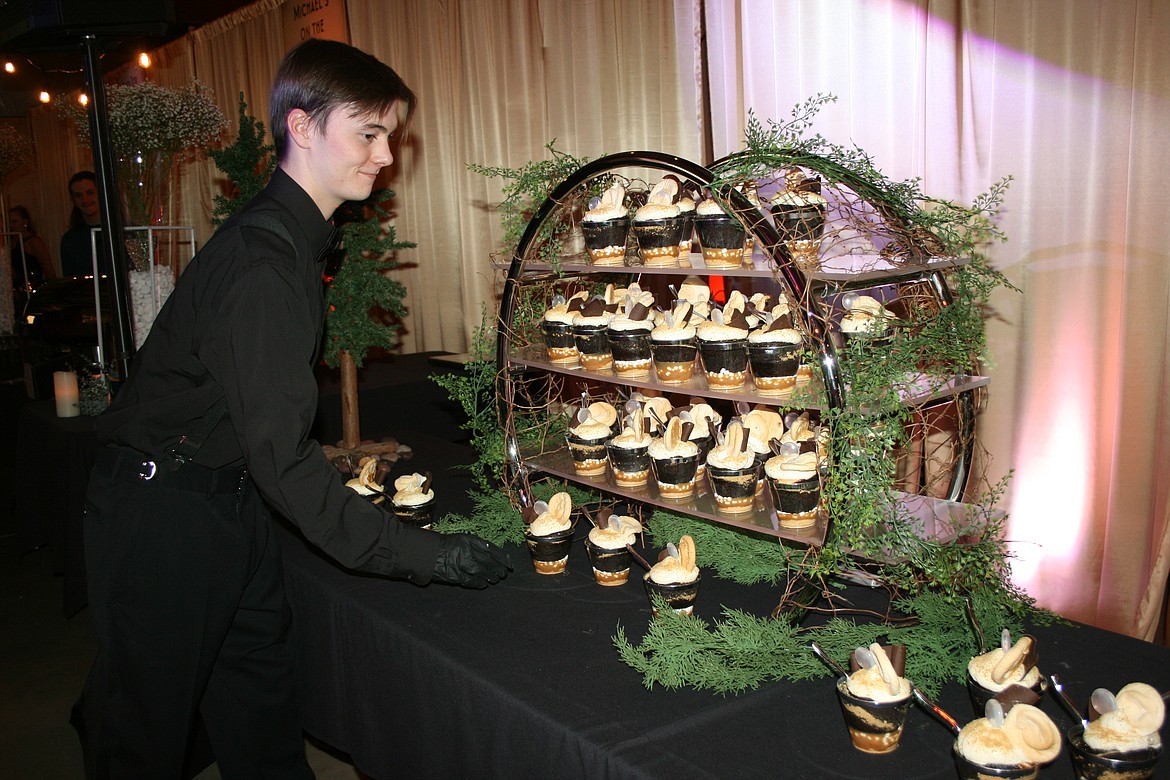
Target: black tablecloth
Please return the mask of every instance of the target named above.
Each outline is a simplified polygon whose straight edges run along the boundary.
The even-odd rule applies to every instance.
[[[955,778],[948,730],[922,710],[912,708],[900,748],[889,756],[868,756],[852,749],[829,678],[798,683],[778,682],[738,695],[644,687],[641,676],[619,660],[611,640],[619,624],[638,642],[651,616],[641,581],[610,589],[594,584],[580,538],[575,542],[566,575],[537,576],[522,547],[510,550],[516,570],[501,584],[482,592],[437,585],[426,587],[343,572],[286,530],[281,533],[289,598],[294,611],[305,727],[309,733],[350,754],[358,767],[374,778],[426,777],[431,778],[781,778]],[[1170,650],[1089,627],[1056,626],[1039,629],[1044,671],[1057,673],[1083,702],[1095,687],[1117,688],[1136,679],[1170,690]],[[471,458],[466,449],[405,431],[397,437],[418,450],[411,467],[434,471],[440,511],[466,510],[465,477],[442,466]],[[779,596],[772,588],[742,586],[705,577],[695,614],[712,621],[724,605],[767,615]],[[973,716],[964,688],[948,684],[937,702],[963,722]],[[1071,762],[1065,754],[1043,771],[1043,777],[1072,777]],[[1042,706],[1063,729],[1070,723],[1054,699]]]

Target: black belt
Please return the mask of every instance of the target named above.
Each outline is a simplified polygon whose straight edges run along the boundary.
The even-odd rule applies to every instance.
[[[136,481],[180,490],[216,494],[237,492],[243,485],[247,474],[246,468],[242,466],[212,469],[189,461],[178,464],[172,461],[155,461],[145,454],[129,448],[118,446],[110,446],[99,450],[95,458],[95,470],[119,481]]]

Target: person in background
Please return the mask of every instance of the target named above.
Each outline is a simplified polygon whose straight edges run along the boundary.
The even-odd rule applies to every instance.
[[[20,234],[21,241],[9,236],[5,237],[11,248],[11,257],[13,281],[13,288],[18,297],[18,305],[22,305],[30,292],[34,291],[47,279],[53,278],[53,265],[49,248],[44,241],[37,233],[29,212],[24,206],[17,205],[10,208],[8,212],[10,232]]]
[[[480,589],[503,579],[512,566],[505,551],[472,534],[444,534],[406,524],[352,490],[309,435],[318,402],[314,368],[321,349],[325,308],[321,269],[337,233],[330,219],[342,202],[367,200],[380,170],[393,163],[392,144],[414,110],[415,96],[390,67],[345,43],[311,39],[288,52],[276,72],[270,103],[270,122],[279,164],[266,188],[219,228],[184,271],[133,361],[128,379],[96,423],[99,446],[88,488],[84,525],[89,604],[98,651],[78,708],[90,776],[179,778],[195,713],[201,714],[223,778],[310,778],[299,716],[290,620],[272,514],[285,516],[313,544],[348,568],[426,585],[432,581]]]
[[[69,179],[69,191],[73,204],[69,228],[62,236],[60,243],[60,251],[62,276],[77,276],[92,275],[93,269],[91,242],[91,228],[101,226],[101,208],[95,173],[84,169]],[[103,272],[109,270],[103,261]],[[104,250],[99,257],[105,258]]]

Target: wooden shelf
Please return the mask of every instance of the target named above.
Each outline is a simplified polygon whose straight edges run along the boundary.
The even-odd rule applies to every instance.
[[[817,523],[805,529],[790,529],[780,526],[765,479],[764,489],[757,494],[752,513],[728,514],[719,511],[705,479],[698,481],[695,494],[691,499],[680,501],[659,497],[652,475],[648,486],[640,488],[619,487],[609,476],[585,477],[577,474],[567,449],[562,448],[554,451],[537,454],[522,452],[524,463],[528,468],[556,476],[588,488],[599,489],[613,495],[655,506],[671,511],[704,518],[721,524],[772,536],[815,547],[822,546],[827,532],[828,520],[823,511],[819,513]]]

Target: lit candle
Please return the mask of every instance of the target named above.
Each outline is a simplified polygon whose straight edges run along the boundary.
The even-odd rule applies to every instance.
[[[80,415],[79,390],[76,374],[71,371],[58,371],[53,374],[54,382],[54,394],[56,405],[56,413],[58,417],[74,417]]]

